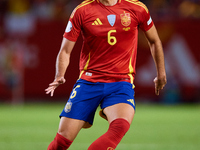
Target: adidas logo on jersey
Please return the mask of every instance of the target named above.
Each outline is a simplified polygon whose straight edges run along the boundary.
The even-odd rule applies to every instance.
[[[92,24],[93,25],[102,25],[102,23],[98,17]]]

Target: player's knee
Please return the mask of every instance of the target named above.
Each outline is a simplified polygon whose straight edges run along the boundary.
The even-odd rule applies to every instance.
[[[58,133],[64,137],[68,139],[73,141],[75,138],[74,136],[73,136],[68,132],[60,130],[58,130]]]

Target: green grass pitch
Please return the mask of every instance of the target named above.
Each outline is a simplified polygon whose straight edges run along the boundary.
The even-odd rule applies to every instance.
[[[172,106],[160,105],[151,105],[138,104],[136,107],[136,113],[130,129],[116,149],[117,150],[200,150],[200,105],[176,105]],[[26,104],[22,106],[14,106],[3,104],[0,105],[0,150],[43,150],[47,149],[48,144],[52,141],[57,131],[59,120],[58,116],[65,104],[55,103],[53,104]],[[83,129],[79,134],[69,149],[70,150],[86,150],[92,142],[107,130],[108,124],[105,120],[96,115],[93,127],[89,129]]]

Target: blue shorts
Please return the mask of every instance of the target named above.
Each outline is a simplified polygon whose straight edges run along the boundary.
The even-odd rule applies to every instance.
[[[98,82],[97,83],[89,82],[85,80],[81,79],[79,79],[74,86],[69,99],[60,115],[60,117],[64,116],[65,117],[81,120],[83,120],[87,122],[92,125],[93,123],[95,113],[98,106],[100,105],[101,109],[103,109],[109,106],[120,103],[125,103],[129,104],[135,109],[134,91],[133,86],[131,83],[125,82],[102,83]]]

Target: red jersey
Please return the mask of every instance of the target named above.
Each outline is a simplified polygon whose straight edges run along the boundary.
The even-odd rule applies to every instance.
[[[71,15],[66,29],[64,35],[64,37],[71,41],[76,41],[80,33],[82,34],[83,38],[83,46],[81,51],[80,60],[80,78],[88,81],[95,82],[110,82],[125,81],[133,83],[135,72],[136,56],[137,52],[138,34],[138,27],[145,31],[149,30],[153,25],[149,12],[146,6],[142,3],[136,0],[118,0],[117,4],[113,6],[106,6],[102,4],[99,0],[86,0],[79,4],[75,9]]]

